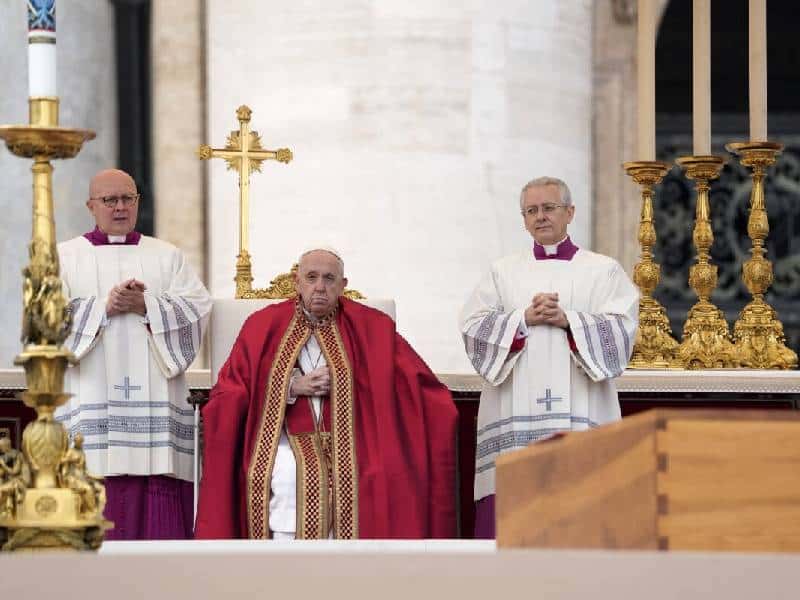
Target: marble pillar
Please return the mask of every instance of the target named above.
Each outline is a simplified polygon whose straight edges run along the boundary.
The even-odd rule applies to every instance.
[[[91,129],[97,132],[97,139],[87,143],[75,159],[54,162],[53,191],[58,241],[62,241],[83,233],[94,225],[85,205],[89,179],[98,170],[115,166],[117,157],[116,92],[113,35],[113,8],[110,3],[93,0],[70,0],[58,4],[57,70],[61,125]],[[21,348],[19,340],[22,309],[22,282],[20,271],[27,262],[31,228],[32,180],[30,170],[32,161],[17,158],[3,147],[0,151],[0,248],[3,263],[0,272],[0,296],[3,300],[0,312],[0,329],[6,334],[0,338],[0,368],[9,368]],[[0,2],[0,71],[3,75],[3,91],[0,95],[0,122],[5,124],[28,123],[27,29],[26,3],[19,1]]]
[[[245,103],[253,109],[252,127],[261,134],[265,148],[290,147],[296,157],[290,165],[268,163],[252,178],[251,248],[257,287],[289,268],[304,245],[321,239],[341,248],[352,287],[372,297],[395,297],[399,328],[436,372],[471,373],[457,327],[457,315],[466,297],[494,258],[531,247],[519,213],[518,195],[525,182],[540,175],[560,176],[570,184],[577,209],[571,234],[580,245],[589,245],[592,226],[592,1],[531,0],[459,3],[429,0],[346,0],[335,2],[286,3],[273,0],[206,0],[208,143],[219,147],[236,124],[235,109]],[[237,237],[237,191],[235,175],[219,160],[209,162],[209,283],[214,296],[232,297]]]
[[[640,249],[637,239],[641,202],[638,188],[622,168],[622,162],[642,159],[636,155],[637,122],[636,89],[636,0],[605,0],[594,3],[594,52],[593,63],[594,101],[592,110],[594,203],[593,208],[593,250],[617,259],[630,274],[639,257]],[[656,15],[663,15],[669,0],[656,0]]]
[[[196,148],[204,141],[205,119],[203,0],[161,0],[152,4],[151,28],[152,40],[151,56],[153,73],[153,148],[155,215],[155,235],[180,247],[192,265],[204,279],[205,273],[206,226],[205,217],[205,169],[195,154]]]

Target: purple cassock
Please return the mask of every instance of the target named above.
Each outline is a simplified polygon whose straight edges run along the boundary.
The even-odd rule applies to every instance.
[[[479,499],[475,504],[475,530],[474,535],[475,539],[492,539],[496,538],[495,503],[495,494]],[[546,260],[550,259],[570,261],[579,249],[571,240],[568,235],[557,247],[555,253],[548,254],[546,247],[534,241],[533,253],[535,260]]]
[[[192,539],[193,535],[193,483],[162,475],[143,476],[139,475],[107,476],[104,481],[107,495],[107,503],[104,513],[105,518],[115,523],[114,528],[106,533],[105,540],[112,540]],[[95,246],[109,245],[115,243],[126,245],[138,245],[142,235],[134,230],[126,235],[124,241],[110,242],[109,236],[96,227],[93,231],[84,234],[85,238]]]

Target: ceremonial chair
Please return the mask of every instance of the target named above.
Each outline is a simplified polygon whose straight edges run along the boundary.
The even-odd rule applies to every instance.
[[[210,319],[209,339],[211,384],[215,384],[221,367],[227,359],[242,326],[247,318],[255,312],[271,304],[277,303],[296,296],[292,279],[295,266],[291,272],[281,275],[271,282],[272,286],[259,292],[266,297],[245,299],[215,298]],[[199,482],[202,472],[200,434],[200,405],[194,401],[194,516],[196,516]],[[385,313],[396,321],[394,299],[367,299],[355,290],[345,290],[346,296]]]

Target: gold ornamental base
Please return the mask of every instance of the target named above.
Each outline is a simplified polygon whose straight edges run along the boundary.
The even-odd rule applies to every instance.
[[[636,334],[633,353],[628,365],[632,369],[678,369],[682,366],[678,361],[677,356],[678,342],[673,338],[669,321],[664,308],[652,297],[640,299],[639,314],[639,324]]]
[[[736,359],[739,365],[746,368],[765,369],[796,369],[798,365],[798,358],[796,353],[785,345],[785,339],[782,323],[778,320],[776,311],[769,305],[759,298],[752,301],[742,310],[735,324],[733,337],[735,343],[734,350]]]
[[[14,363],[25,368],[28,390],[18,395],[23,402],[37,411],[37,418],[25,428],[22,441],[22,457],[15,456],[20,463],[17,469],[5,468],[0,479],[0,551],[76,550],[97,550],[102,543],[105,531],[114,525],[101,516],[105,501],[105,493],[98,479],[86,473],[85,456],[80,446],[69,449],[67,430],[52,415],[71,395],[62,392],[64,373],[68,364],[76,362],[74,356],[62,347],[51,344],[28,344]],[[16,451],[0,458],[13,465]]]
[[[71,550],[97,550],[102,542],[105,530],[111,527],[112,523],[100,517],[86,519],[80,517],[80,498],[73,490],[64,488],[52,489],[28,489],[14,519],[0,519],[0,535],[4,535],[6,539],[0,539],[0,548],[4,551]]]
[[[689,310],[684,328],[682,341],[678,350],[678,355],[684,368],[692,370],[704,369],[731,368],[737,364],[733,345],[730,340],[728,325],[723,312],[710,302],[701,300]]]

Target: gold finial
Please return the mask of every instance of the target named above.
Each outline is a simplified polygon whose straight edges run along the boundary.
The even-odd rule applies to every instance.
[[[196,153],[199,159],[203,160],[207,160],[212,158],[212,149],[209,145],[203,144],[199,147]]]
[[[237,119],[244,122],[249,122],[251,118],[252,111],[249,107],[245,105],[241,105],[236,111]]]

